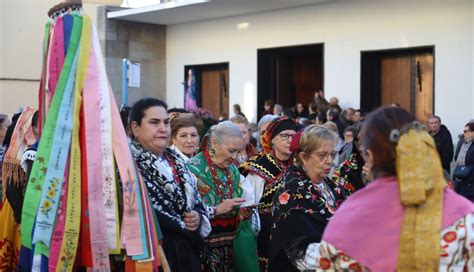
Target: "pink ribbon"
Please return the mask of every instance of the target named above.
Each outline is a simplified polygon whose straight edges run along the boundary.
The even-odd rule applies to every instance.
[[[97,115],[100,111],[99,71],[97,66],[96,55],[92,48],[89,62],[88,73],[84,85],[83,94],[84,108],[87,163],[89,216],[90,220],[91,246],[94,269],[101,271],[109,271],[110,267],[108,253],[108,240],[107,225],[103,201],[103,182],[104,178],[102,170],[102,160],[103,162],[101,125],[98,120]]]
[[[55,89],[58,82],[59,78],[64,62],[65,55],[64,42],[64,37],[63,18],[59,17],[56,22],[53,29],[52,34],[52,41],[49,46],[50,46],[49,54],[47,62],[48,64],[48,78],[47,82],[48,90],[46,102],[46,113],[49,108],[50,103],[52,98],[53,98]]]
[[[62,186],[61,193],[60,202],[57,217],[57,222],[54,228],[50,251],[48,266],[49,266],[49,271],[56,271],[58,260],[60,253],[61,246],[64,234],[65,224],[65,217],[67,201],[67,194],[68,182],[67,184],[69,173],[69,157],[68,157],[65,174],[64,175],[64,181]]]

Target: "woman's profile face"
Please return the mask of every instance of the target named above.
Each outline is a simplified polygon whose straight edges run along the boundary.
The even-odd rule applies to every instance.
[[[284,155],[289,156],[293,153],[290,149],[291,141],[293,137],[296,133],[294,130],[284,130],[274,137],[271,142],[272,144],[272,148],[276,153],[277,155],[280,154]]]
[[[212,141],[212,145],[215,153],[213,157],[213,162],[218,166],[222,168],[228,168],[237,158],[238,153],[242,149],[243,145],[243,139],[239,137],[226,137],[220,145],[214,138]]]
[[[168,145],[170,134],[170,127],[169,120],[167,112],[165,108],[160,106],[154,106],[149,108],[144,111],[144,115],[142,119],[140,124],[134,121],[131,124],[132,131],[135,138],[143,147],[147,149],[156,154],[161,155],[164,150]]]
[[[247,124],[237,123],[235,124],[238,126],[242,133],[244,138],[243,140],[244,142],[245,147],[249,142],[250,141],[249,128]]]
[[[299,154],[304,167],[306,170],[308,175],[312,180],[314,182],[319,183],[330,173],[336,153],[335,150],[335,144],[331,141],[325,140],[321,142],[319,147],[309,154]]]
[[[193,155],[194,153],[197,149],[199,141],[199,135],[196,127],[192,126],[188,127],[182,127],[178,129],[178,131],[173,139],[173,144],[183,153],[189,156]]]

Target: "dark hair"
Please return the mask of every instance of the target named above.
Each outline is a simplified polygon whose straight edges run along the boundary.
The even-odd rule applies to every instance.
[[[327,112],[327,114],[333,118],[333,120],[336,120],[339,116],[339,112],[336,108],[332,107],[330,107]]]
[[[316,118],[322,122],[322,123],[326,123],[327,121],[327,117],[325,113],[324,112],[320,112],[318,113]]]
[[[171,108],[167,110],[168,115],[170,113],[188,113],[188,111],[183,108]]]
[[[241,112],[241,108],[239,104],[234,104],[233,107],[236,111],[240,113]]]
[[[159,107],[163,107],[166,111],[167,109],[167,104],[163,101],[159,99],[155,98],[151,98],[150,97],[146,98],[143,98],[134,103],[130,110],[129,119],[129,124],[131,124],[134,120],[139,125],[141,125],[141,121],[144,116],[144,112],[148,109],[155,106]]]
[[[312,112],[316,112],[318,111],[318,107],[316,103],[315,102],[311,102],[309,105],[309,109],[310,108]]]
[[[198,133],[199,134],[202,129],[202,120],[200,120],[193,115],[195,114],[189,113],[183,113],[176,117],[171,121],[171,139],[173,139],[176,137],[179,130],[184,127],[195,127]]]
[[[0,127],[2,127],[4,122],[8,119],[8,115],[4,114],[0,114]]]
[[[17,113],[15,113],[12,117],[12,121],[6,132],[5,137],[3,143],[4,146],[8,147],[10,143],[14,129],[21,114],[21,112]]]
[[[290,117],[288,118],[295,119],[296,117],[296,115],[294,111],[290,108],[285,108],[282,113],[283,113],[283,116]]]
[[[272,100],[270,99],[268,99],[264,101],[264,104],[266,104],[272,107],[273,107],[274,104]]]
[[[131,107],[129,106],[123,106],[120,110],[120,115],[123,126],[127,134],[127,136],[130,132],[130,127],[128,123],[129,115],[130,115]]]
[[[36,127],[34,128],[38,127],[39,111],[35,111],[35,113],[33,115],[31,123],[32,127]]]
[[[470,122],[466,124],[465,127],[467,126],[467,128],[468,126],[470,131],[474,131],[474,122]]]
[[[352,132],[352,133],[355,138],[357,130],[357,128],[355,126],[349,125],[351,126],[348,126],[344,129],[343,134],[345,134],[347,132]]]
[[[364,150],[370,149],[374,158],[374,164],[372,168],[372,172],[375,178],[382,176],[395,175],[396,171],[395,165],[396,163],[396,153],[395,148],[396,144],[390,140],[390,135],[394,129],[400,130],[403,126],[417,120],[413,115],[402,108],[398,107],[382,107],[368,114],[362,126],[359,139]]]

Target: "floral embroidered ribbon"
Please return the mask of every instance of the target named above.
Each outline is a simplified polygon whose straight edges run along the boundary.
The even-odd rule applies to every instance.
[[[48,96],[45,102],[46,102],[45,108],[48,109],[54,94],[57,85],[64,61],[65,54],[64,45],[64,34],[63,17],[59,17],[55,23],[52,32],[52,36],[48,51],[49,55],[47,59],[47,69],[46,80],[45,84],[47,84],[47,94]]]
[[[97,62],[99,76],[99,83],[98,90],[100,90],[100,121],[102,136],[102,146],[101,146],[103,155],[102,166],[104,179],[103,192],[104,197],[103,200],[105,208],[105,216],[107,223],[109,249],[111,253],[120,254],[120,239],[118,215],[117,194],[115,171],[112,140],[112,131],[111,102],[108,93],[108,82],[98,37],[96,29],[93,27],[93,48]]]
[[[132,256],[143,255],[145,251],[144,244],[142,241],[142,236],[145,241],[144,225],[143,217],[140,215],[141,209],[139,209],[138,180],[131,153],[128,145],[124,128],[121,122],[117,105],[109,83],[109,93],[112,109],[112,122],[113,142],[114,155],[117,163],[122,184],[123,196],[123,212],[122,235],[122,239],[125,245],[127,255]],[[140,229],[136,227],[140,225]]]
[[[53,136],[54,142],[51,148],[50,155],[50,159],[45,170],[46,172],[39,209],[36,216],[35,229],[33,235],[33,244],[40,242],[49,248],[57,212],[62,185],[68,156],[73,124],[71,118],[73,112],[74,88],[74,82],[76,71],[76,64],[78,60],[78,55],[76,54],[65,90],[62,102],[59,108],[59,114],[55,130]],[[45,255],[49,256],[49,250],[41,253]]]
[[[21,235],[22,245],[30,249],[32,248],[32,233],[36,212],[38,209],[47,168],[50,158],[50,153],[53,143],[53,137],[59,113],[59,109],[69,77],[78,46],[79,41],[81,34],[81,28],[82,24],[79,22],[83,19],[76,17],[77,23],[74,24],[69,45],[68,51],[58,83],[58,86],[51,104],[51,107],[43,130],[41,139],[35,161],[32,168],[25,195],[22,213]]]
[[[108,257],[108,242],[107,221],[106,223],[103,195],[104,179],[103,166],[104,156],[102,147],[103,145],[103,137],[101,127],[101,122],[97,122],[97,113],[101,113],[101,104],[99,75],[95,53],[93,49],[90,53],[90,58],[87,76],[85,81],[83,93],[84,105],[85,133],[86,143],[88,195],[89,212],[92,254],[93,260],[93,268],[102,271],[108,271],[110,268]]]
[[[56,271],[71,270],[73,266],[76,257],[80,227],[81,195],[81,156],[79,140],[79,115],[81,108],[82,99],[81,94],[87,74],[91,49],[91,20],[87,15],[83,15],[82,19],[83,23],[79,54],[78,70],[76,80],[74,106],[74,123],[72,136],[71,153],[71,158],[69,172],[67,203],[65,231],[60,252],[58,265]]]

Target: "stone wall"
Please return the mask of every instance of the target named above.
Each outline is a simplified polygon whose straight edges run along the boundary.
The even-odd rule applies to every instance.
[[[154,97],[166,100],[166,27],[161,25],[157,25],[133,22],[111,19],[107,19],[106,14],[109,6],[100,6],[97,10],[97,26],[100,43],[104,54],[107,72],[110,81],[118,104],[122,104],[122,59],[127,58],[132,61],[137,61],[141,63],[140,84],[140,88],[128,88],[128,105],[132,104],[139,99],[146,96]]]

